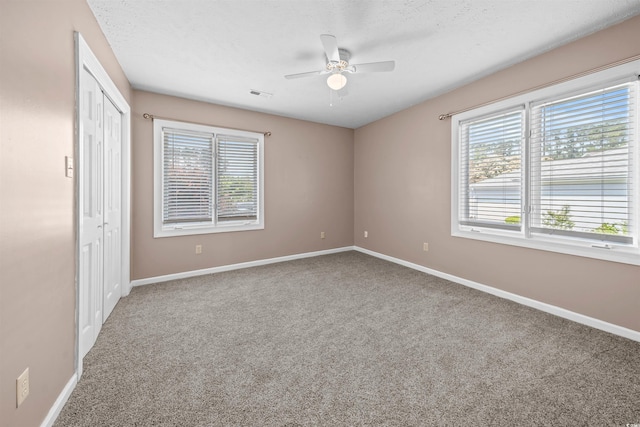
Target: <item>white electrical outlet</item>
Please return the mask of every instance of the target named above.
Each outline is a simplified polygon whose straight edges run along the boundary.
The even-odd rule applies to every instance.
[[[368,231],[364,231],[364,238],[368,238]]]
[[[198,254],[202,254],[202,244],[201,246],[200,244],[195,246],[195,253]]]
[[[423,242],[423,251],[427,252],[429,249],[429,244],[425,242],[424,244]]]
[[[325,233],[323,230],[320,234],[321,239],[325,239]]]
[[[16,383],[16,407],[20,406],[29,394],[29,368],[26,368],[24,372],[17,378]]]

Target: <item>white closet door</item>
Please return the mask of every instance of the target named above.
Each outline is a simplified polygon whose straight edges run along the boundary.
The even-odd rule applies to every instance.
[[[109,316],[122,294],[122,270],[121,201],[122,197],[121,178],[121,149],[122,141],[121,114],[106,96],[104,102],[104,144],[105,148],[104,177],[104,273],[103,300],[103,322]]]
[[[81,104],[80,136],[77,169],[78,177],[80,245],[79,264],[79,311],[80,333],[79,339],[80,353],[82,358],[94,344],[103,322],[102,305],[103,273],[103,225],[104,221],[103,204],[103,134],[103,93],[94,78],[84,69],[80,76]]]
[[[83,69],[80,84],[81,100],[80,111],[81,121],[80,126],[79,159],[77,163],[80,220],[79,289],[79,303],[80,332],[79,340],[80,354],[83,358],[94,344],[103,324],[121,297],[122,291],[122,186],[121,182],[122,144],[122,115],[108,98],[103,93],[99,85],[91,74]]]

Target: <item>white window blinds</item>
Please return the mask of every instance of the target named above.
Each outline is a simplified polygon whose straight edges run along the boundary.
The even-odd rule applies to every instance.
[[[154,118],[154,237],[162,237],[255,230],[264,229],[264,134],[248,131]]]
[[[622,243],[632,243],[633,208],[637,194],[637,183],[633,182],[634,153],[636,149],[634,139],[637,118],[635,84],[623,84],[573,97],[543,103],[532,107],[531,130],[531,198],[532,202],[531,225],[532,232],[579,237]]]
[[[228,221],[238,221],[242,220],[255,221],[258,216],[258,184],[258,155],[259,141],[227,136],[218,136],[216,143],[217,153],[217,221],[221,222]]]
[[[493,228],[519,230],[521,226],[522,192],[521,174],[524,108],[464,122],[460,124],[460,140],[459,195],[459,222],[463,225],[476,225]]]
[[[211,222],[213,217],[212,212],[213,186],[213,135],[209,134],[163,128],[163,172],[162,176],[163,194],[163,201],[162,220],[163,224],[191,222]]]
[[[452,115],[452,165],[451,232],[453,236],[606,260],[640,265],[640,149],[639,145],[640,129],[640,59],[570,80],[522,93]]]

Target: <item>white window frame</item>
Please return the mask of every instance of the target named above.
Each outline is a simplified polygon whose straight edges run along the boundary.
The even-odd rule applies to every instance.
[[[153,124],[154,164],[154,238],[227,232],[247,231],[264,229],[264,135],[260,133],[218,127],[179,121],[160,119],[154,119]],[[163,132],[164,127],[176,130],[183,130],[188,132],[207,133],[212,134],[214,141],[214,154],[212,160],[214,164],[214,179],[212,199],[213,207],[213,218],[211,222],[163,224],[163,161],[164,155]],[[215,206],[217,186],[217,174],[215,165],[216,145],[215,140],[218,136],[233,137],[246,140],[257,140],[258,148],[257,166],[258,178],[258,192],[257,199],[258,207],[256,220],[249,221],[245,220],[216,222],[217,215]]]
[[[636,92],[635,110],[638,121],[635,130],[635,148],[633,152],[633,173],[632,180],[635,192],[632,202],[632,225],[633,245],[619,244],[608,242],[604,244],[594,240],[557,236],[545,236],[530,232],[529,206],[530,202],[530,158],[529,154],[530,122],[531,109],[534,104],[548,99],[586,92],[605,85],[610,86],[637,78],[640,73],[640,61],[634,61],[629,63],[562,83],[537,90],[453,115],[451,125],[452,144],[451,193],[451,232],[452,236],[579,256],[636,265],[640,265],[640,139],[640,110],[640,93]],[[513,231],[462,225],[459,221],[460,197],[464,196],[459,194],[461,150],[460,124],[479,117],[486,116],[525,106],[525,145],[522,151],[521,181],[522,185],[522,230]]]

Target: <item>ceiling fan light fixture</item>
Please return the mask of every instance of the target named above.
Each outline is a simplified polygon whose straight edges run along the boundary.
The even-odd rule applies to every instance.
[[[327,85],[333,90],[337,91],[341,89],[346,85],[347,81],[346,77],[343,74],[339,73],[332,73],[327,79]]]

